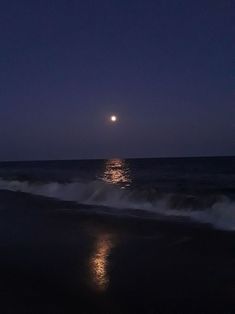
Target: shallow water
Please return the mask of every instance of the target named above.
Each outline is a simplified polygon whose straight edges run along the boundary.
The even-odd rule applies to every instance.
[[[1,207],[0,216],[0,270],[1,312],[8,313],[149,313],[170,313],[174,312],[189,313],[226,313],[235,309],[234,289],[235,285],[235,234],[231,232],[217,231],[207,225],[166,219],[167,220],[128,216],[118,216],[94,211],[96,207],[80,205],[72,202],[66,202],[15,192],[0,192]]]
[[[110,209],[110,214],[123,215],[134,215],[138,212],[144,217],[150,217],[150,213],[164,216],[170,219],[177,217],[187,218],[202,223],[210,223],[216,228],[233,231],[235,227],[235,157],[217,157],[215,158],[184,158],[162,159],[136,159],[124,160],[120,159],[104,160],[25,162],[7,163],[0,163],[0,189],[23,192],[55,198],[59,200],[68,200],[83,204],[95,205],[97,212],[103,211],[103,206]]]
[[[2,163],[0,169],[0,296],[1,300],[0,309],[2,313],[206,313],[232,313],[235,309],[235,265],[234,172],[234,158],[144,160],[128,160],[14,163]]]

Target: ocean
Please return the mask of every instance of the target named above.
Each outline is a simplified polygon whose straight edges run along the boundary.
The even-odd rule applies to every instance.
[[[157,220],[161,214],[165,218],[179,217],[186,218],[203,223],[208,223],[217,228],[228,230],[235,230],[235,214],[233,213],[235,204],[235,157],[217,157],[215,158],[172,158],[150,159],[128,159],[61,161],[19,162],[8,162],[0,164],[0,189],[21,192],[53,198],[60,200],[74,201],[79,204],[93,205],[93,211],[116,215],[137,215],[141,217],[149,217],[151,213],[154,220],[154,214],[157,214]]]
[[[163,158],[53,161],[9,162],[0,162],[0,272],[1,312],[8,313],[154,313],[212,312],[229,313],[235,309],[235,157],[201,157],[199,158]]]

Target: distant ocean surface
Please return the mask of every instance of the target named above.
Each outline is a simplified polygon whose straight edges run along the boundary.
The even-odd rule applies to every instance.
[[[232,231],[235,230],[235,157],[215,157],[211,158],[167,158],[145,159],[128,159],[92,160],[63,161],[15,162],[0,162],[0,190],[32,194],[53,198],[63,201],[73,201],[81,205],[92,205],[89,210],[108,215],[134,216],[139,218],[165,220],[183,220],[203,224],[208,224],[214,228]],[[3,192],[0,198],[4,198]]]

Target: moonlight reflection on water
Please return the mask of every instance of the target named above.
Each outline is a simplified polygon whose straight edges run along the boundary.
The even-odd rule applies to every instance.
[[[107,183],[114,184],[119,184],[124,187],[130,185],[131,181],[130,175],[130,171],[125,161],[126,160],[118,159],[111,159],[107,161],[105,165],[105,169],[103,177],[103,181]]]
[[[114,239],[112,235],[108,234],[100,234],[97,238],[93,254],[91,257],[90,262],[90,269],[92,282],[96,289],[100,291],[102,291],[106,290],[109,284],[109,277],[108,270],[109,262],[108,260],[111,250],[114,246]]]

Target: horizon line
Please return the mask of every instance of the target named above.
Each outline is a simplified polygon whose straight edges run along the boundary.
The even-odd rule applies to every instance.
[[[0,160],[0,163],[7,163],[26,162],[49,162],[68,161],[91,161],[102,160],[121,159],[127,160],[134,159],[184,159],[189,158],[187,159],[194,158],[235,158],[235,155],[199,155],[187,156],[183,155],[185,156],[168,156],[148,157],[113,157],[95,158],[89,157],[91,158],[84,158],[54,159],[33,159],[9,160]]]

